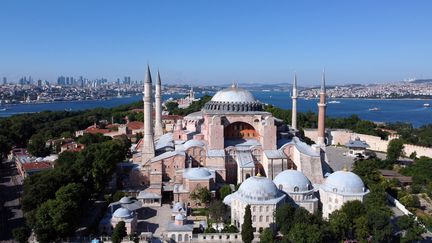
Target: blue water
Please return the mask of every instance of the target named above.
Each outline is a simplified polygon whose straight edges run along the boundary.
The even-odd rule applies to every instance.
[[[333,117],[346,117],[356,113],[362,119],[381,122],[394,122],[398,121],[411,123],[416,127],[426,124],[432,123],[432,107],[427,108],[422,105],[426,103],[432,104],[432,100],[382,100],[350,99],[336,99],[341,102],[337,104],[328,103],[327,108],[327,115]],[[114,98],[106,100],[96,101],[82,101],[60,102],[40,104],[18,104],[2,106],[8,109],[5,111],[0,111],[0,117],[5,117],[18,114],[48,110],[58,111],[67,109],[72,111],[90,109],[98,107],[109,108],[138,101],[143,98],[139,96],[131,96],[133,97]],[[279,107],[287,109],[291,109],[291,101],[290,94],[286,92],[252,92],[259,101]],[[307,100],[303,99],[298,99],[298,111],[309,111],[317,112],[317,104],[318,100],[314,99]],[[178,98],[178,95],[163,95],[163,99],[167,99],[170,97]],[[379,111],[369,111],[369,108],[379,107]]]

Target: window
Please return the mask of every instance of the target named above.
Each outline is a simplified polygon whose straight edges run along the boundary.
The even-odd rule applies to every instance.
[[[298,192],[299,190],[300,189],[296,186],[295,188],[294,186],[294,192]]]
[[[269,216],[266,216],[266,222],[269,222]]]
[[[253,206],[252,209],[253,212],[255,212],[255,206]]]
[[[283,190],[283,185],[281,184],[277,187],[279,187],[279,190]]]
[[[259,206],[259,212],[262,212],[262,206]]]
[[[269,206],[266,206],[266,212],[269,212]]]
[[[255,222],[256,220],[256,216],[254,214],[252,221]]]
[[[259,222],[262,222],[263,219],[262,216],[259,216]]]

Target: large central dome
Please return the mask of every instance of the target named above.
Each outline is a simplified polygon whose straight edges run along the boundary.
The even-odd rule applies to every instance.
[[[263,111],[263,106],[260,102],[256,100],[252,93],[242,88],[239,88],[235,83],[231,86],[216,93],[210,101],[205,104],[204,109],[208,111],[242,112],[259,111]]]
[[[242,88],[239,88],[237,85],[233,84],[232,86],[222,90],[216,93],[211,100],[211,101],[220,102],[237,102],[241,103],[242,102],[247,103],[251,103],[256,102],[256,100],[252,94],[248,91]]]

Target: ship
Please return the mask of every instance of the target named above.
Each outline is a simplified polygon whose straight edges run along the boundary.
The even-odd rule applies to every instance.
[[[426,103],[422,106],[426,107],[430,107],[430,104],[428,103]]]
[[[379,111],[380,109],[376,107],[372,108],[370,108],[369,111]]]
[[[327,103],[332,104],[338,104],[342,102],[335,100],[331,100],[333,101],[330,101]]]

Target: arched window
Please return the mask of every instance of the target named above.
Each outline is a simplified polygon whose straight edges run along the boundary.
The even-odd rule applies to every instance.
[[[255,222],[256,220],[256,216],[254,214],[253,217],[252,221]]]
[[[179,242],[183,241],[183,237],[182,234],[178,234],[178,240]]]
[[[262,218],[263,220],[262,216],[259,216],[259,222],[262,222]]]
[[[253,212],[255,212],[255,206],[253,206],[252,209]]]
[[[259,206],[259,212],[262,212],[262,206]]]
[[[269,206],[266,206],[266,212],[269,212]]]
[[[189,241],[189,235],[187,234],[185,234],[184,239],[184,241]]]
[[[294,192],[298,192],[299,190],[300,189],[296,186],[295,188],[294,186]]]
[[[172,234],[171,237],[171,239],[175,241],[175,234]]]
[[[283,190],[283,185],[281,184],[279,184],[278,188],[280,189],[278,190]]]
[[[269,222],[269,216],[266,216],[266,222]]]

